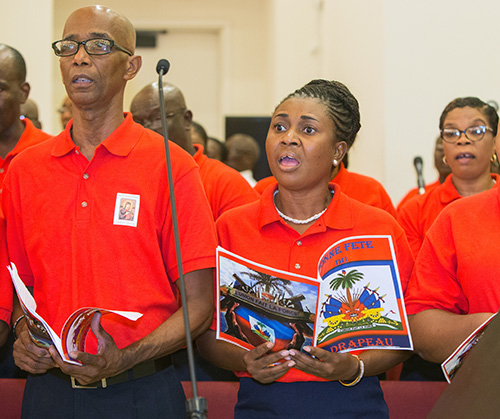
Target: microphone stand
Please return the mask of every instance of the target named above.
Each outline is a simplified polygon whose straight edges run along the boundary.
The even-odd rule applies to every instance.
[[[168,141],[168,131],[167,126],[162,78],[168,71],[170,66],[168,60],[162,59],[157,64],[160,106],[166,157],[166,163],[170,197],[174,238],[179,277],[179,284],[186,336],[188,361],[193,393],[193,398],[186,401],[187,418],[191,419],[205,419],[207,411],[207,399],[198,396],[196,374],[194,364],[193,348],[190,330],[183,269],[181,253],[176,205],[170,153]]]
[[[417,155],[414,159],[414,166],[416,171],[417,177],[417,182],[419,196],[425,193],[425,181],[424,181],[422,172],[423,166],[423,161],[422,157],[418,156]]]

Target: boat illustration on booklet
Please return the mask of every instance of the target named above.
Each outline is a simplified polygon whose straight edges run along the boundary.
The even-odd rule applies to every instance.
[[[300,349],[304,346],[317,346],[330,351],[337,352],[374,348],[413,350],[403,301],[398,271],[391,236],[362,236],[347,238],[337,242],[325,251],[318,263],[318,278],[312,278],[274,269],[243,258],[220,247],[217,250],[217,275],[219,298],[217,308],[217,338],[231,342],[249,350],[267,341],[274,342],[273,350],[290,349]]]
[[[285,348],[294,348],[299,349],[305,344],[311,345],[313,335],[319,283],[316,279],[300,276],[287,272],[277,270],[249,261],[219,247],[217,251],[217,274],[219,291],[217,337],[229,341],[247,349],[251,349],[267,341],[273,342],[275,351]]]
[[[68,363],[80,365],[81,362],[70,357],[69,354],[73,351],[85,351],[85,346],[86,338],[91,327],[92,320],[97,313],[106,314],[114,314],[135,321],[143,315],[137,312],[110,310],[98,308],[82,308],[78,309],[70,315],[63,326],[60,338],[50,326],[36,311],[37,306],[35,300],[19,276],[17,269],[14,263],[6,267],[9,271],[27,323],[29,333],[32,340],[37,346],[47,348],[52,345],[54,345],[62,359]]]

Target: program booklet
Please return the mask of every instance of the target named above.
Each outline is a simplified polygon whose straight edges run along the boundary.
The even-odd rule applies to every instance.
[[[464,340],[458,347],[441,365],[443,372],[448,383],[450,383],[471,349],[473,348],[483,335],[487,326],[496,315],[498,313],[495,313],[483,323]]]
[[[73,351],[85,351],[85,343],[90,327],[92,319],[96,313],[100,312],[102,315],[113,313],[134,321],[140,318],[142,314],[137,312],[110,310],[98,308],[81,308],[72,313],[66,321],[61,332],[61,338],[56,334],[50,326],[36,311],[37,306],[35,300],[19,276],[15,264],[11,263],[7,268],[10,273],[17,295],[26,318],[28,329],[32,340],[37,346],[47,348],[52,345],[56,348],[63,361],[73,364],[81,365],[81,362],[70,357],[69,353]]]
[[[249,350],[267,341],[274,342],[273,351],[292,348],[301,350],[303,346],[316,346],[332,352],[346,352],[364,349],[392,349],[413,350],[413,346],[404,305],[398,268],[391,236],[357,236],[343,239],[331,245],[318,260],[317,278],[307,277],[271,268],[243,258],[220,247],[217,251],[217,278],[219,298],[217,302],[217,338],[228,341]]]

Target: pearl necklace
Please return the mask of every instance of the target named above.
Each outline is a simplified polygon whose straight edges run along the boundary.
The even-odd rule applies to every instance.
[[[275,200],[275,196],[277,195],[278,191],[279,190],[276,190],[273,195],[273,202],[276,210],[280,216],[281,217],[285,220],[293,223],[302,225],[307,224],[318,219],[325,213],[328,208],[328,204],[327,206],[324,210],[319,213],[316,214],[307,219],[303,220],[296,219],[288,216],[281,212],[277,207]],[[334,190],[331,190],[332,195],[334,194]]]

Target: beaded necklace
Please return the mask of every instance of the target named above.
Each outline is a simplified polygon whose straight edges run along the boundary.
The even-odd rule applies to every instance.
[[[325,213],[328,208],[328,204],[327,206],[324,210],[314,215],[307,219],[303,220],[296,219],[288,216],[281,212],[277,207],[275,200],[275,196],[277,195],[278,191],[279,190],[276,190],[273,195],[273,202],[276,210],[280,216],[281,217],[285,220],[300,225],[307,224],[318,219]],[[334,194],[334,190],[331,190],[332,195]]]

